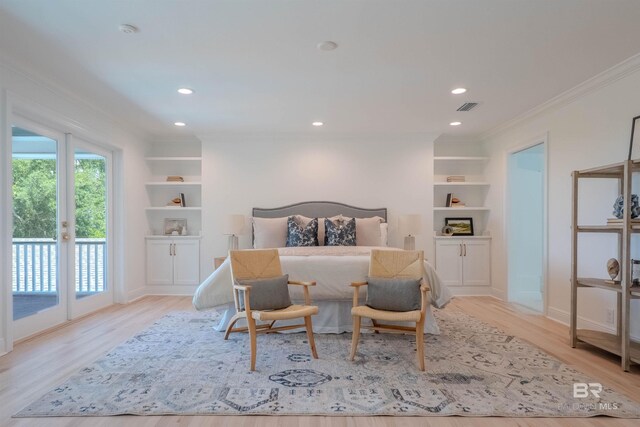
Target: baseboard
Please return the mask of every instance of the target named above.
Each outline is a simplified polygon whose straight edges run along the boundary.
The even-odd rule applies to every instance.
[[[2,356],[6,354],[8,354],[7,347],[8,347],[6,341],[4,337],[0,337],[0,356]]]
[[[487,286],[448,286],[448,288],[454,296],[492,296],[491,287]]]
[[[578,328],[583,329],[587,329],[610,333],[615,334],[616,332],[615,327],[580,316],[578,316]],[[569,327],[570,321],[570,314],[569,312],[552,307],[548,307],[546,317]],[[640,336],[630,335],[630,338],[635,341],[640,341]]]
[[[144,297],[148,294],[147,287],[142,287],[132,291],[128,292],[127,297],[126,303],[130,303],[135,301]]]
[[[160,296],[164,295],[171,296],[193,296],[196,290],[199,285],[187,285],[183,286],[167,285],[147,285],[145,289],[146,291],[146,295],[155,295]]]
[[[500,300],[505,301],[507,300],[507,296],[506,292],[500,289],[494,288],[492,286],[491,291],[491,296]]]

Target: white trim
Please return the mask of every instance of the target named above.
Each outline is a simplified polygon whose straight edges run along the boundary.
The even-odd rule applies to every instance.
[[[141,288],[128,292],[126,296],[126,301],[122,302],[128,304],[140,299],[143,298],[148,295],[147,291],[147,287],[141,287]]]
[[[606,70],[568,90],[533,108],[479,135],[479,139],[483,141],[496,136],[510,129],[535,116],[548,111],[560,108],[592,92],[596,91],[609,85],[640,69],[640,53],[639,53]]]
[[[505,301],[506,303],[507,299],[506,292],[503,290],[492,287],[491,290],[491,296],[502,301]]]
[[[543,288],[542,293],[543,309],[542,314],[547,315],[549,286],[548,252],[548,222],[549,208],[548,197],[549,193],[548,189],[549,179],[549,144],[548,131],[540,135],[527,139],[525,143],[520,143],[506,149],[503,156],[504,176],[503,207],[503,237],[502,242],[506,255],[506,301],[513,302],[510,289],[510,279],[509,268],[510,264],[509,237],[510,208],[509,197],[511,190],[511,184],[509,162],[510,157],[517,153],[533,147],[542,144],[544,149],[543,159],[544,163],[543,184],[543,237],[542,272]]]
[[[578,316],[578,329],[587,329],[605,332],[615,334],[616,332],[615,326],[592,320],[582,316]],[[570,312],[553,307],[548,307],[548,313],[546,317],[552,320],[569,327],[570,319]],[[630,338],[635,341],[640,341],[640,336],[634,335],[630,335]]]
[[[454,296],[492,296],[492,288],[489,286],[448,286],[448,288]]]

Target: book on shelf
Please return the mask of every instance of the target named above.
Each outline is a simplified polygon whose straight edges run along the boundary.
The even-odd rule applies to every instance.
[[[186,207],[186,204],[185,197],[184,193],[180,193],[180,199],[181,201],[180,206],[182,207]]]
[[[184,178],[180,176],[167,176],[166,181],[169,182],[184,182]]]
[[[448,176],[447,178],[447,182],[465,182],[466,180],[465,176]]]
[[[448,193],[447,196],[446,200],[445,207],[451,207],[452,201],[452,193]]]

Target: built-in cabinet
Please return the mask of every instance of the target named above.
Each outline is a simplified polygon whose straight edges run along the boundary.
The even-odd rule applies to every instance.
[[[485,178],[485,169],[489,159],[483,152],[480,144],[444,141],[436,141],[434,145],[433,186],[433,215],[435,255],[435,266],[440,278],[456,294],[491,294],[491,238],[487,227],[490,209],[485,203],[490,185]],[[474,236],[441,236],[446,218],[472,218]],[[447,206],[448,194],[460,200],[464,207]]]
[[[640,285],[634,284],[632,272],[632,257],[637,259],[638,255],[632,256],[632,235],[640,232],[640,223],[632,221],[628,204],[632,197],[633,178],[640,176],[640,160],[628,160],[621,163],[573,172],[572,213],[571,314],[570,319],[570,345],[575,348],[579,341],[584,342],[617,355],[621,357],[621,366],[624,371],[629,371],[632,362],[640,364],[640,343],[630,338],[631,300],[640,298]],[[619,220],[602,218],[596,223],[579,222],[579,207],[586,202],[589,192],[582,188],[587,182],[595,179],[616,180],[619,193],[623,195],[624,201],[623,218]],[[617,259],[619,263],[619,275],[613,281],[608,278],[579,276],[580,267],[584,266],[585,251],[579,245],[579,237],[596,234],[606,246],[605,235],[615,235],[617,242]],[[578,324],[579,290],[587,291],[589,289],[601,289],[616,293],[616,310],[615,333],[585,328]],[[608,266],[607,258],[603,258],[601,271],[605,273]],[[615,200],[617,193],[611,193],[611,200]],[[587,251],[593,250],[591,245]]]
[[[436,237],[436,257],[435,262],[436,270],[442,282],[449,287],[461,287],[465,286],[480,287],[490,287],[490,264],[491,250],[490,246],[491,240],[487,237],[472,237],[468,238],[448,237]]]
[[[200,244],[202,225],[202,189],[201,178],[202,168],[201,147],[199,143],[183,143],[178,144],[172,143],[160,143],[152,145],[149,155],[145,158],[149,171],[149,179],[145,184],[149,205],[145,208],[147,220],[146,258],[147,285],[197,285],[200,281]],[[165,221],[174,219],[186,221],[186,230],[180,235],[166,235]],[[184,200],[184,206],[174,206],[171,201],[177,198]],[[181,181],[168,180],[168,177],[180,177]]]
[[[199,237],[189,237],[165,238],[148,236],[146,242],[146,249],[147,283],[151,285],[195,285],[199,284],[199,275],[200,241]]]

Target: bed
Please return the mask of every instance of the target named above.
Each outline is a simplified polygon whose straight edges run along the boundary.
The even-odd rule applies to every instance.
[[[315,333],[339,333],[351,331],[352,321],[350,312],[352,304],[352,288],[348,285],[354,281],[364,281],[368,272],[371,248],[399,249],[384,247],[383,242],[384,235],[381,230],[381,240],[378,246],[323,246],[301,247],[278,247],[283,272],[289,275],[291,280],[316,280],[317,286],[311,289],[312,302],[319,307],[319,314],[313,318]],[[268,219],[284,218],[293,215],[300,215],[311,218],[328,218],[340,215],[357,218],[381,218],[386,224],[387,214],[386,208],[374,209],[361,208],[334,202],[305,202],[277,208],[253,208],[253,217]],[[224,314],[216,329],[222,332],[235,312],[231,282],[230,262],[228,258],[197,288],[192,303],[197,310],[216,308]],[[441,281],[432,266],[425,260],[424,267],[424,278],[431,287],[430,296],[431,305],[428,309],[425,322],[425,332],[435,334],[440,332],[430,307],[443,308],[451,298],[451,293]],[[292,300],[302,300],[302,291],[292,286],[290,290]],[[252,241],[256,242],[256,228]]]

